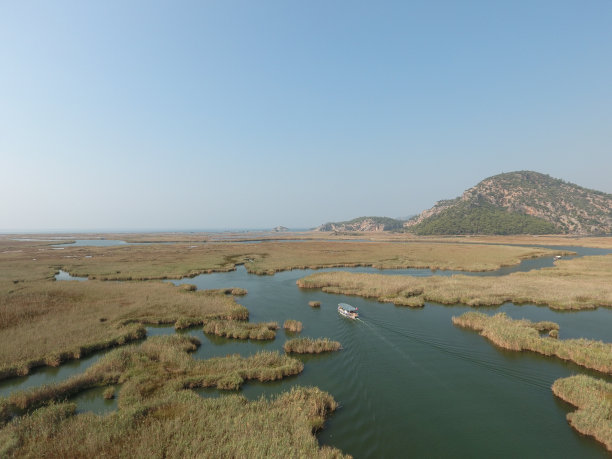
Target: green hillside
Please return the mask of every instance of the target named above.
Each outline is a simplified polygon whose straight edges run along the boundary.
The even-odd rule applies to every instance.
[[[434,234],[535,234],[554,233],[577,234],[612,234],[612,195],[599,191],[589,189],[533,171],[518,171],[496,175],[485,179],[455,199],[440,201],[434,206],[406,223],[407,230],[421,235]]]
[[[546,234],[561,233],[562,230],[544,219],[522,214],[509,212],[505,209],[488,204],[473,204],[466,202],[462,202],[437,214],[410,228],[413,233],[421,235],[483,234],[501,235],[520,234]]]

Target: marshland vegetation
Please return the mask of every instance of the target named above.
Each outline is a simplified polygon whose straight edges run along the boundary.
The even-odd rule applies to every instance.
[[[230,395],[218,398],[203,398],[191,391],[180,391],[129,406],[104,416],[87,413],[77,414],[74,403],[59,403],[46,406],[16,420],[0,431],[0,457],[124,457],[128,451],[130,456],[155,458],[172,457],[297,457],[332,458],[345,457],[339,450],[326,446],[320,447],[312,432],[324,424],[324,419],[338,406],[330,395],[316,388],[295,388],[270,400],[262,399],[251,402],[239,395]]]
[[[585,339],[556,339],[541,336],[541,332],[559,331],[559,325],[551,321],[533,322],[527,320],[515,320],[502,313],[491,316],[479,312],[469,311],[460,316],[451,318],[455,325],[477,331],[496,345],[505,349],[516,351],[530,351],[548,356],[554,356],[603,373],[612,374],[612,343]]]
[[[464,304],[472,306],[489,306],[500,305],[506,302],[523,303],[533,303],[547,306],[553,309],[566,310],[591,309],[601,306],[612,307],[612,255],[587,257],[557,261],[554,267],[493,277],[454,275],[449,277],[437,276],[426,277],[398,276],[342,272],[326,272],[316,273],[301,279],[297,283],[300,288],[321,288],[324,292],[360,296],[400,305],[421,306],[426,300],[443,304]]]
[[[230,296],[221,293],[199,292],[186,292],[168,283],[152,282],[145,283],[139,282],[112,283],[98,281],[72,282],[35,281],[17,285],[10,291],[0,296],[0,378],[28,373],[31,368],[44,365],[58,366],[62,361],[80,358],[94,351],[123,344],[143,338],[146,333],[143,324],[174,324],[178,329],[203,324],[206,319],[216,318],[231,319],[248,319],[248,311]]]
[[[376,242],[447,242],[489,244],[500,244],[554,246],[576,246],[602,248],[612,248],[612,239],[608,236],[588,236],[555,234],[551,235],[529,235],[525,234],[509,235],[473,235],[417,236],[411,233],[403,232],[375,231],[306,231],[302,232],[280,233],[271,232],[229,233],[153,233],[149,234],[121,233],[104,233],[71,235],[56,235],[52,237],[70,237],[59,242],[65,242],[70,240],[103,238],[109,240],[120,240],[130,243],[145,243],[149,244],[160,243],[196,244],[263,241],[277,242],[298,240],[303,241],[361,241],[366,240]],[[50,237],[35,235],[0,235],[0,245],[13,239],[35,239],[29,243],[38,243],[42,246],[48,246]]]
[[[570,377],[560,379],[555,381],[552,387],[553,392],[556,396],[578,408],[576,412],[568,413],[567,418],[570,425],[582,434],[591,436],[604,445],[608,451],[612,452],[612,384],[603,380],[584,375],[575,375]]]
[[[277,329],[279,328],[278,323],[274,322],[260,323],[251,323],[243,321],[229,320],[219,320],[214,319],[205,321],[203,331],[206,333],[228,338],[241,339],[266,340],[271,340],[275,338]]]
[[[296,320],[290,319],[289,319],[284,322],[283,327],[286,330],[293,333],[298,333],[302,331],[303,327],[303,326],[302,322]]]
[[[115,396],[115,388],[111,386],[111,387],[106,388],[103,392],[103,398],[107,400],[113,399]]]
[[[191,369],[181,365],[173,365],[173,358],[159,357],[165,362],[166,368],[158,372],[154,369],[152,383],[148,385],[144,373],[134,374],[135,378],[123,392],[125,384],[117,385],[111,380],[118,402],[119,410],[104,417],[97,416],[89,413],[76,414],[73,403],[54,402],[49,400],[62,400],[69,392],[70,384],[59,386],[63,395],[58,395],[52,390],[47,389],[34,392],[33,400],[44,399],[43,406],[28,414],[15,419],[0,431],[0,444],[8,445],[8,449],[0,452],[1,457],[5,451],[9,454],[20,455],[39,455],[43,447],[50,455],[63,456],[76,454],[91,455],[99,452],[118,455],[122,451],[130,451],[137,455],[185,455],[204,454],[200,448],[206,447],[206,454],[213,452],[217,455],[271,455],[288,453],[300,456],[337,455],[338,451],[327,448],[319,449],[316,440],[311,433],[313,428],[320,428],[325,417],[315,414],[320,412],[329,413],[332,405],[336,406],[330,396],[313,389],[318,394],[323,394],[321,398],[308,390],[296,390],[290,400],[287,394],[279,396],[284,399],[281,405],[276,404],[278,399],[249,402],[245,398],[233,395],[220,398],[202,399],[184,388],[198,388],[210,383],[210,387],[232,389],[240,386],[244,380],[240,372],[234,372],[236,368],[246,368],[245,357],[231,356],[222,362],[213,360],[216,370],[209,367],[194,376]],[[39,321],[54,325],[53,315],[62,313],[66,321],[68,333],[64,333],[61,327],[54,326],[45,336],[42,324],[37,324],[37,308],[34,308],[16,322],[11,319],[7,328],[0,328],[0,341],[5,332],[12,329],[22,321],[33,320],[37,329],[31,332],[25,327],[20,329],[19,333],[30,333],[30,341],[34,341],[41,335],[46,341],[36,342],[37,346],[48,346],[47,341],[72,339],[71,336],[57,336],[61,334],[69,335],[78,332],[79,322],[84,325],[83,333],[75,337],[74,342],[81,345],[91,336],[84,330],[97,330],[100,325],[126,328],[133,327],[144,332],[143,324],[150,323],[174,324],[175,328],[183,328],[195,325],[200,326],[213,320],[238,319],[248,319],[248,313],[246,309],[238,305],[232,297],[225,293],[228,289],[218,289],[214,292],[197,291],[191,288],[184,292],[181,288],[155,282],[104,283],[93,280],[84,283],[70,282],[53,282],[53,275],[60,268],[64,268],[67,262],[85,265],[97,257],[104,259],[108,253],[116,258],[115,274],[122,275],[137,267],[139,275],[145,273],[147,263],[141,260],[128,269],[123,270],[123,262],[130,263],[132,251],[125,251],[121,257],[114,250],[127,247],[90,248],[76,247],[53,251],[43,244],[21,252],[4,254],[0,254],[0,262],[4,255],[14,257],[6,266],[0,263],[0,296],[3,306],[6,297],[17,293],[23,297],[31,293],[41,294],[38,304],[44,312]],[[270,297],[249,303],[252,294],[245,298],[247,306],[257,305],[252,310],[257,321],[284,320],[287,316],[306,321],[307,313],[322,319],[329,310],[313,311],[308,308],[289,313],[285,313],[283,308],[270,302]],[[153,248],[149,248],[148,263],[155,266],[150,270],[164,276],[166,272],[179,274],[182,268],[194,268],[194,273],[209,266],[208,261],[195,262],[197,257],[193,258],[194,265],[183,264],[181,268],[170,263],[167,270],[163,266],[166,261],[155,259]],[[223,269],[240,261],[242,256],[255,260],[257,256],[266,256],[265,244],[235,244],[238,253],[242,252],[241,256],[228,262],[227,266],[219,265]],[[338,430],[333,431],[334,439],[322,437],[324,442],[328,442],[342,447],[351,452],[363,451],[368,448],[366,439],[356,443],[354,438],[343,444],[338,442]],[[260,343],[227,342],[223,340],[216,340],[223,343],[224,349],[242,353],[238,348],[242,346],[249,349],[258,350]],[[399,320],[400,315],[404,317],[420,315],[425,317],[431,308],[416,312],[402,311],[394,309],[374,307],[375,310],[396,313],[395,320]],[[305,322],[317,335],[337,337],[327,332],[334,328],[324,328],[322,332],[319,327],[334,327],[320,320],[315,323]],[[360,332],[371,330],[362,323],[342,324],[351,327],[351,336],[354,334],[367,343],[373,344]],[[16,405],[9,405],[7,401],[0,399],[0,423],[18,409]],[[343,355],[329,355],[318,359],[315,365],[337,365],[337,359]],[[410,334],[409,326],[404,322],[405,330],[396,330],[399,334],[384,337],[395,343],[402,343],[403,337],[399,333]],[[424,301],[425,289],[422,294],[417,291],[412,294],[404,295],[405,301]],[[390,455],[397,452],[395,443],[389,442],[390,446],[382,445],[380,449]],[[243,390],[252,400],[256,384],[248,384]],[[144,301],[147,292],[159,300],[155,307],[149,307],[151,300]],[[64,297],[64,293],[78,293],[78,298],[70,304]],[[309,293],[302,292],[300,299],[293,304],[305,306]],[[102,313],[95,315],[89,320],[87,313],[92,304]],[[350,351],[358,347],[350,341],[345,342],[344,335],[340,335],[340,339]],[[327,248],[342,250],[345,242],[327,244]],[[367,316],[372,319],[371,326],[376,327],[375,318],[385,320],[373,311]],[[262,278],[261,282],[268,282],[276,288],[283,288],[280,283],[273,283],[274,278]],[[177,244],[178,248],[175,262],[181,259],[183,251],[190,250]],[[483,342],[482,346],[489,347],[484,341],[472,333],[456,331]],[[170,379],[177,387],[166,387],[161,374]],[[308,372],[311,378],[307,384],[319,384],[312,376],[324,374],[315,372]],[[246,419],[250,427],[236,424],[236,419]],[[113,297],[112,289],[135,289],[132,293],[121,290]],[[55,293],[50,295],[42,295],[47,287],[53,287]],[[216,371],[228,376],[221,378],[210,377]],[[345,404],[349,405],[351,399],[345,399],[346,394],[339,391]],[[243,275],[244,270],[235,273],[219,275],[219,278],[236,274]],[[298,292],[293,283],[299,274],[293,272],[292,289]],[[261,432],[267,437],[258,439],[259,435],[252,435],[253,431]],[[238,285],[245,284],[222,283],[213,286]],[[109,291],[97,286],[98,284],[109,285]],[[377,402],[389,400],[384,397],[376,396]],[[291,273],[285,273],[277,277],[287,279]],[[278,342],[265,345],[271,347],[283,345]],[[84,258],[92,251],[96,251],[91,259]],[[200,301],[213,307],[196,306]],[[418,242],[422,247],[430,246],[429,242]],[[2,311],[11,314],[15,312],[8,307]],[[256,291],[260,297],[262,293],[247,285],[251,292]],[[116,351],[125,351],[133,346],[125,346]],[[127,339],[109,345],[126,344]],[[449,244],[440,244],[440,250],[449,247]],[[405,244],[395,244],[388,250],[393,251],[392,247],[399,247]],[[72,384],[82,382],[87,380],[72,380]],[[381,335],[378,347],[384,346]],[[15,392],[13,401],[17,404],[18,398]],[[256,254],[251,249],[260,245]],[[450,324],[450,318],[447,314],[445,323]],[[184,383],[183,388],[179,388],[177,381]],[[208,343],[197,352],[209,348]],[[162,354],[168,355],[172,353],[167,349]],[[58,359],[48,359],[55,365]],[[335,395],[337,387],[333,390],[325,387]],[[316,259],[314,253],[306,256]],[[155,363],[150,363],[152,369],[156,368]],[[41,436],[45,436],[45,442],[40,441]],[[375,386],[368,386],[375,393]],[[372,335],[373,342],[379,338]],[[236,290],[227,293],[238,294]],[[395,350],[401,353],[401,346]],[[357,449],[350,449],[354,443]],[[424,444],[419,451],[425,451]],[[471,265],[476,266],[477,258]],[[556,263],[561,267],[565,262]],[[390,439],[382,434],[385,441]],[[82,314],[86,322],[81,322]],[[360,403],[356,399],[352,405]],[[191,342],[190,348],[197,345]],[[187,354],[181,350],[178,354]],[[74,358],[74,354],[65,358]],[[276,371],[268,368],[272,374]],[[130,385],[139,389],[130,389]],[[89,296],[92,288],[93,297]],[[215,307],[212,302],[219,302]],[[60,362],[65,357],[60,355]],[[77,386],[79,391],[84,386]],[[8,339],[0,344],[8,343]],[[34,402],[31,407],[38,406]],[[565,429],[565,421],[561,421]],[[69,315],[65,310],[71,310]],[[304,251],[298,247],[297,251]],[[37,258],[36,262],[30,258]],[[140,382],[135,381],[141,377]],[[227,244],[215,244],[221,246]],[[110,262],[108,267],[112,269]],[[309,377],[305,375],[299,378]],[[415,444],[420,442],[416,439]],[[441,310],[446,308],[435,308]]]
[[[521,258],[551,254],[541,249],[501,246],[475,246],[440,244],[405,244],[398,245],[351,242],[309,242],[305,243],[162,245],[95,247],[67,247],[56,251],[51,242],[39,241],[17,241],[2,236],[0,244],[0,344],[4,351],[0,357],[0,377],[28,373],[30,368],[42,365],[56,365],[65,360],[80,357],[95,350],[121,344],[144,337],[143,324],[173,324],[179,329],[203,324],[206,318],[247,319],[249,313],[231,298],[221,294],[241,295],[247,292],[241,289],[222,289],[217,292],[195,292],[191,286],[180,289],[155,283],[127,282],[109,284],[94,279],[115,280],[168,278],[194,275],[205,272],[234,270],[237,263],[244,263],[250,272],[266,273],[306,266],[369,265],[388,268],[395,267],[422,266],[441,268],[492,269],[503,264],[517,263]],[[58,268],[91,279],[87,283],[52,282]]]
[[[9,409],[30,410],[50,401],[62,400],[86,389],[101,386],[109,386],[121,383],[119,406],[121,408],[134,401],[142,401],[159,393],[189,388],[212,387],[227,390],[237,390],[245,380],[272,381],[300,373],[303,368],[303,362],[275,352],[261,351],[247,358],[236,355],[232,355],[204,360],[195,360],[189,354],[197,349],[200,343],[195,337],[181,335],[153,336],[139,345],[128,346],[114,350],[84,372],[58,384],[41,386],[22,391],[14,392],[7,399]]]
[[[340,350],[341,345],[338,341],[334,341],[327,338],[319,338],[315,339],[306,337],[301,338],[296,338],[286,341],[284,345],[284,349],[287,353],[310,354],[317,354],[325,352],[331,352]]]
[[[518,264],[522,259],[553,255],[559,252],[548,249],[495,245],[408,242],[404,244],[346,241],[342,242],[310,241],[300,243],[282,242],[265,242],[257,244],[236,244],[226,243],[189,245],[185,244],[129,245],[110,247],[67,247],[63,250],[54,250],[49,246],[24,242],[0,240],[1,278],[12,283],[33,279],[32,269],[37,272],[36,279],[50,279],[55,271],[61,269],[75,276],[101,280],[136,280],[175,279],[195,276],[199,274],[234,270],[238,264],[244,264],[248,272],[256,274],[269,274],[290,269],[336,267],[367,266],[384,269],[407,268],[422,268],[475,271],[495,270],[502,266]]]
[[[131,455],[153,457],[208,455],[218,456],[277,456],[289,454],[318,457],[339,457],[342,453],[330,447],[320,448],[312,433],[323,426],[325,418],[338,407],[332,397],[316,388],[297,388],[274,399],[251,402],[240,396],[204,399],[188,389],[200,387],[216,387],[222,389],[236,389],[247,379],[270,381],[301,372],[303,365],[300,361],[277,353],[261,352],[247,358],[235,356],[198,361],[188,355],[199,344],[193,337],[175,335],[151,338],[140,345],[114,350],[85,372],[62,383],[13,394],[8,400],[0,400],[1,413],[29,410],[0,429],[0,456],[120,456],[129,451]],[[73,403],[59,402],[65,398],[88,387],[112,385],[121,381],[117,411],[101,417],[90,413],[77,414]]]

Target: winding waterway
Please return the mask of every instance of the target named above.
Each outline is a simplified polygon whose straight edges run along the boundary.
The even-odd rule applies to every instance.
[[[247,289],[249,293],[238,301],[249,309],[251,322],[297,319],[304,324],[303,336],[332,338],[341,342],[344,350],[327,355],[299,357],[306,363],[302,374],[273,383],[247,383],[240,391],[250,399],[276,394],[296,385],[315,385],[331,393],[341,406],[328,421],[319,438],[320,443],[332,445],[357,457],[576,457],[607,457],[603,446],[572,431],[564,416],[574,408],[554,397],[550,388],[555,379],[579,373],[601,376],[570,363],[529,353],[517,353],[498,349],[476,333],[452,326],[451,317],[472,309],[463,305],[447,306],[428,303],[421,309],[403,308],[357,297],[327,294],[320,291],[299,289],[295,280],[314,272],[310,270],[285,271],[271,276],[250,276],[242,266],[235,271],[203,275],[172,282],[194,284],[200,289],[239,287]],[[560,324],[560,339],[581,337],[612,341],[612,311],[602,308],[593,311],[561,312],[531,305],[517,306],[509,303],[499,307],[478,309],[491,314],[503,311],[512,317],[554,321]],[[182,331],[198,337],[203,343],[193,356],[202,359],[236,353],[246,356],[263,349],[281,351],[287,334],[279,329],[276,339],[270,342],[239,341],[207,336],[199,329]],[[39,369],[29,376],[0,382],[0,396],[15,390],[62,380],[85,369],[99,359],[101,353],[54,368]],[[94,389],[76,397],[79,411],[106,412],[116,408],[116,402],[103,400],[100,390]],[[551,266],[553,261],[550,257],[523,261],[520,265],[485,273],[467,273],[473,275],[499,275]],[[348,271],[420,275],[450,275],[454,272],[409,269],[381,271],[369,268],[342,269]],[[338,302],[347,302],[358,307],[361,313],[361,321],[352,321],[338,315],[336,308]],[[558,247],[577,252],[578,256],[611,253],[611,250]],[[148,327],[148,335],[175,333],[170,327]],[[202,396],[219,396],[220,390],[200,390]],[[309,308],[308,301],[321,301],[320,309]]]

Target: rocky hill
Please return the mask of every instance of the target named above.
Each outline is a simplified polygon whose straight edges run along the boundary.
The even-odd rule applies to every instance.
[[[344,232],[349,231],[381,231],[402,230],[404,222],[403,221],[385,217],[360,217],[349,221],[339,222],[334,222],[326,223],[315,229],[318,231],[340,231]]]
[[[534,234],[557,233],[582,234],[612,234],[612,195],[598,191],[588,189],[540,173],[529,171],[519,171],[497,175],[486,179],[464,192],[462,196],[451,200],[440,201],[433,207],[404,224],[407,229],[418,234]]]

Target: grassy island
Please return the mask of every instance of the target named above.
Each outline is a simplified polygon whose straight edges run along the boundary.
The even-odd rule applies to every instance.
[[[236,319],[248,319],[248,311],[230,296],[220,293],[202,291],[187,292],[168,283],[151,282],[147,283],[137,282],[113,283],[94,281],[81,282],[33,282],[26,285],[16,284],[12,290],[0,297],[0,378],[27,374],[31,368],[46,365],[56,366],[67,360],[80,358],[94,351],[120,345],[143,338],[146,334],[143,324],[166,324],[181,328],[203,324],[205,320],[213,318]]]
[[[260,323],[251,323],[242,321],[228,320],[210,320],[205,323],[203,331],[208,334],[212,334],[223,337],[239,339],[268,340],[273,340],[276,335],[275,331],[279,328],[278,323],[274,322]]]
[[[513,273],[505,276],[491,277],[467,276],[463,275],[422,277],[406,276],[389,276],[374,274],[339,272],[325,272],[313,274],[297,281],[297,285],[302,288],[320,288],[325,292],[361,296],[399,305],[422,306],[425,300],[445,304],[455,304],[460,303],[472,306],[499,305],[508,302],[546,305],[553,309],[568,310],[591,309],[601,306],[612,307],[612,255],[605,255],[558,261],[554,267],[534,271]]]
[[[315,339],[309,338],[296,338],[287,341],[284,345],[284,349],[287,353],[310,354],[317,354],[325,352],[330,352],[337,351],[341,348],[341,344],[337,341],[333,341],[326,338],[319,338]]]
[[[583,375],[577,375],[555,381],[552,387],[553,392],[556,396],[578,408],[578,410],[567,415],[568,421],[572,427],[582,434],[592,436],[598,441],[604,444],[608,451],[612,452],[612,384],[602,380]]]
[[[284,322],[283,327],[286,330],[293,333],[298,333],[302,331],[303,327],[302,322],[295,320],[289,319]]]
[[[271,381],[300,373],[304,367],[301,362],[276,352],[260,352],[247,358],[238,355],[202,360],[194,360],[189,354],[197,349],[200,343],[195,337],[177,335],[152,337],[138,346],[128,346],[112,351],[83,373],[72,377],[61,383],[36,387],[28,390],[15,392],[8,397],[8,409],[27,410],[38,407],[47,402],[61,400],[89,388],[101,386],[109,386],[122,383],[119,402],[120,406],[150,398],[156,395],[188,388],[211,387],[228,390],[237,390],[245,380]]]
[[[15,241],[0,238],[0,279],[12,282],[21,282],[33,279],[50,279],[60,268],[74,276],[100,280],[137,281],[194,277],[200,274],[233,271],[242,263],[248,272],[256,274],[272,274],[276,272],[293,269],[336,267],[369,266],[382,269],[399,268],[422,268],[479,271],[495,270],[501,267],[517,264],[523,259],[554,255],[561,252],[557,250],[518,246],[410,241],[400,243],[342,241],[270,242],[234,244],[224,243],[190,245],[186,244],[156,244],[140,246],[129,245],[102,247],[72,247],[67,245],[61,250],[53,250],[51,243]]]
[[[528,320],[515,320],[502,313],[491,316],[482,313],[470,311],[458,317],[453,317],[452,320],[455,325],[477,331],[496,345],[505,349],[516,351],[530,351],[548,356],[554,356],[603,373],[612,374],[612,343],[583,339],[575,339],[561,340],[540,336],[541,332],[557,331],[559,327],[555,322],[532,322]]]
[[[284,457],[288,454],[306,457],[343,457],[338,450],[327,447],[320,448],[312,432],[322,427],[325,419],[338,406],[332,397],[316,388],[296,388],[273,399],[250,402],[240,396],[205,399],[186,388],[211,387],[235,389],[246,379],[269,381],[300,372],[304,366],[299,361],[276,353],[262,352],[248,358],[236,356],[197,361],[187,355],[197,347],[197,339],[183,336],[152,337],[140,346],[130,346],[115,350],[85,372],[62,383],[13,394],[8,400],[0,400],[0,456],[72,457],[77,456],[107,456],[118,457],[127,454],[138,457],[249,456]],[[89,413],[77,414],[73,403],[55,402],[89,387],[110,385],[120,381],[122,385],[119,392],[118,410],[103,417]],[[41,407],[9,421],[8,413],[37,407]]]

